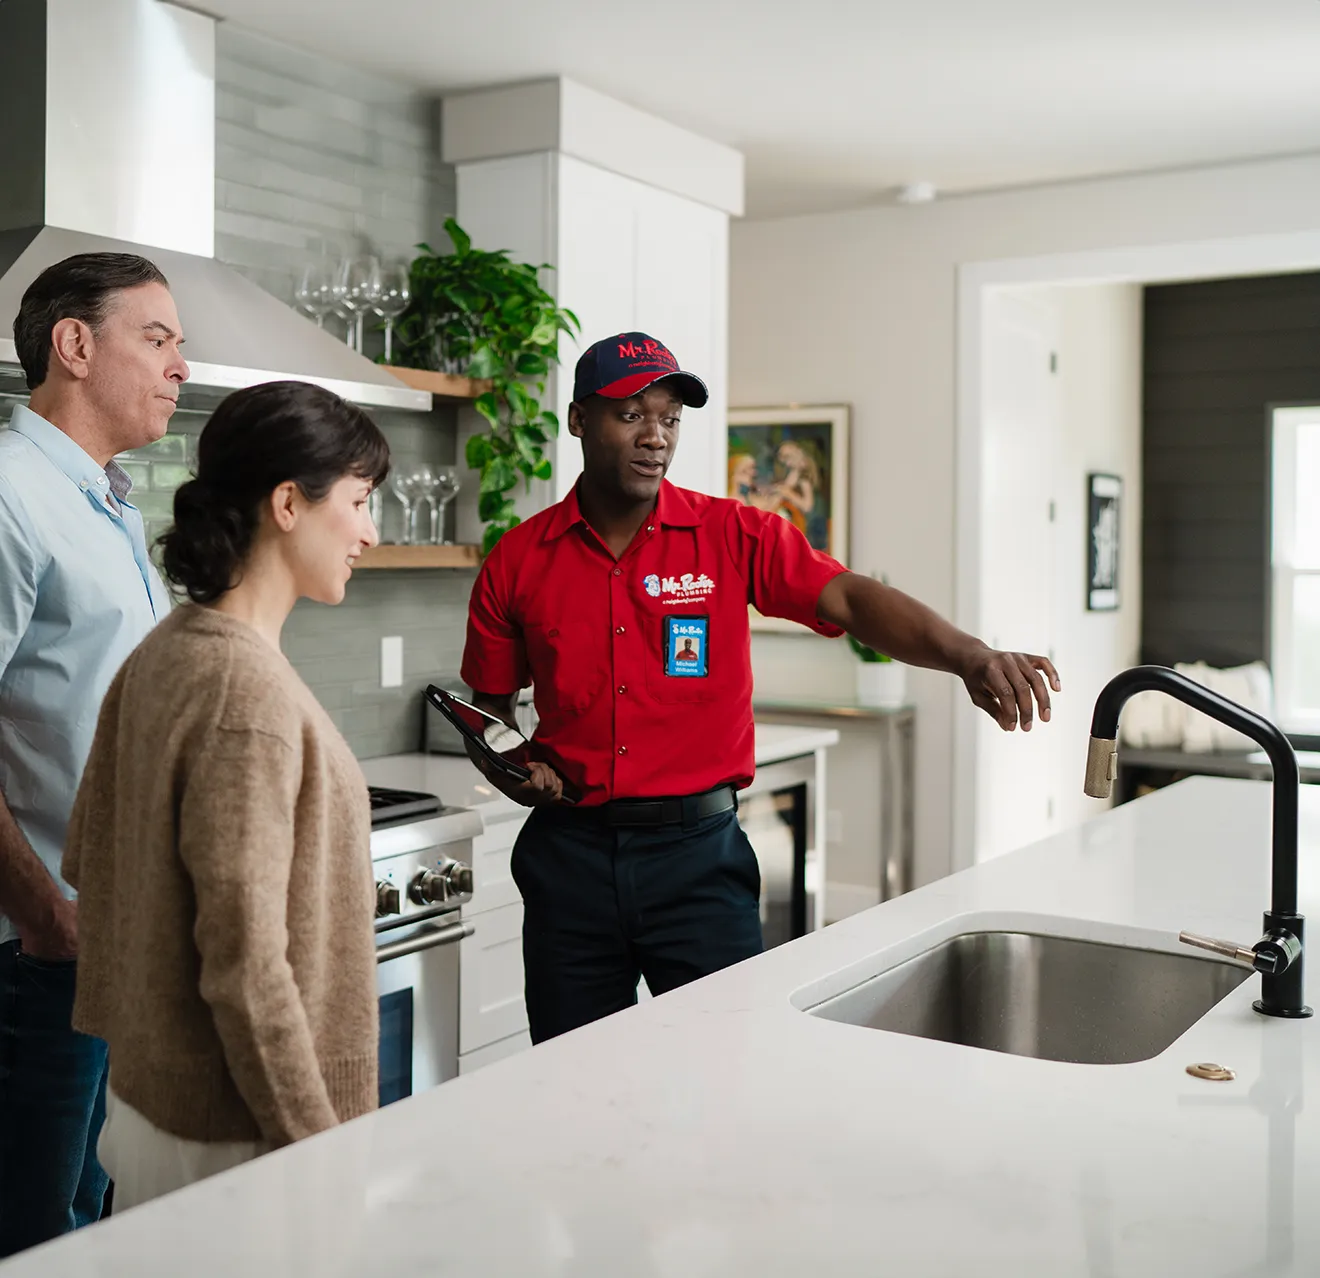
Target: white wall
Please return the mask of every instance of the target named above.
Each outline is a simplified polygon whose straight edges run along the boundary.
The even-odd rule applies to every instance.
[[[848,402],[853,406],[853,565],[886,572],[890,580],[951,616],[955,603],[958,268],[969,263],[1276,234],[1306,238],[1316,227],[1320,196],[1320,156],[1092,182],[821,216],[734,224],[731,244],[730,405]],[[918,709],[917,882],[947,873],[951,863],[954,715],[975,715],[951,678],[914,671],[909,685]],[[852,689],[850,656],[843,647],[808,638],[756,636],[754,659],[761,689],[837,696]]]
[[[1025,648],[1050,654],[1066,671],[1065,695],[1055,699],[1051,724],[1037,726],[1027,740],[1005,736],[987,717],[977,730],[975,859],[981,861],[1082,823],[1101,806],[1081,793],[1090,711],[1099,690],[1112,675],[1138,660],[1140,640],[1140,570],[1142,297],[1139,285],[991,289],[985,305],[982,454],[985,482],[979,517],[983,637],[994,646]],[[1120,509],[1120,609],[1110,612],[1086,611],[1087,517],[1086,476],[1095,471],[1119,475],[1125,484]]]
[[[1082,789],[1092,708],[1097,694],[1112,675],[1139,661],[1141,628],[1142,290],[1137,285],[1058,288],[1062,325],[1060,364],[1061,427],[1056,489],[1059,555],[1056,582],[1056,644],[1068,671],[1067,696],[1059,698],[1057,713],[1050,727],[1061,774],[1054,793],[1055,829],[1078,825],[1106,806],[1085,796]],[[1085,583],[1088,530],[1086,475],[1093,471],[1117,474],[1125,483],[1120,506],[1119,610],[1111,612],[1087,612]]]

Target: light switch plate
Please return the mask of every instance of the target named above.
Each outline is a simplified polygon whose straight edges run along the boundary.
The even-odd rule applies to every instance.
[[[381,688],[399,688],[403,681],[403,641],[401,636],[389,636],[381,638]]]

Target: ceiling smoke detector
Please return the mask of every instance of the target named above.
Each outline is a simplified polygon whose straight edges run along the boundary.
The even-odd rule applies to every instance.
[[[910,205],[929,203],[935,201],[937,190],[933,183],[921,181],[901,185],[896,192],[896,201],[901,204]]]

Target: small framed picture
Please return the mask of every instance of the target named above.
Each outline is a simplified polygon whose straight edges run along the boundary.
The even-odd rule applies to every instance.
[[[1117,476],[1099,473],[1092,473],[1087,476],[1088,494],[1087,609],[1091,611],[1110,611],[1119,609],[1119,567],[1120,507],[1122,480]]]
[[[844,405],[730,409],[728,416],[728,497],[784,517],[802,531],[811,545],[847,565],[849,553],[849,407]],[[753,609],[750,615],[753,628],[803,633],[803,628],[792,622],[764,617]]]

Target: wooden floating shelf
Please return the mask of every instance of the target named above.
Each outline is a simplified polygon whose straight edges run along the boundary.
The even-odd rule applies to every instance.
[[[457,401],[471,401],[491,389],[492,383],[487,380],[476,380],[465,377],[425,370],[383,365],[384,370],[414,389],[430,393],[438,398]]]
[[[480,550],[476,545],[404,545],[382,544],[365,551],[356,562],[356,570],[389,570],[446,568],[471,569],[480,566]]]

